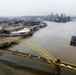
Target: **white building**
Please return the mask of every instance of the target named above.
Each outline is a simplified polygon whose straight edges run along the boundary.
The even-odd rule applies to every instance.
[[[30,30],[31,29],[25,28],[23,30],[11,32],[11,35],[25,35],[29,34]]]
[[[2,27],[0,27],[0,30],[2,30]]]

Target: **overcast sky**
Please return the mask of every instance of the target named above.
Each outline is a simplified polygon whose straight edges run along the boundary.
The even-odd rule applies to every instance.
[[[65,13],[67,15],[76,15],[76,0],[0,0],[0,16],[17,16],[32,15],[47,15],[51,13],[56,13],[54,14],[58,13],[60,14],[61,13]]]

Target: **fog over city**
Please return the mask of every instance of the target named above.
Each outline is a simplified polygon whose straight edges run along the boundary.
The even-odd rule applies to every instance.
[[[61,13],[66,13],[64,14],[72,16],[76,15],[76,8],[75,10],[76,4],[76,0],[0,0],[0,16],[22,16],[26,15],[24,16],[29,15],[35,15],[33,16],[38,15],[49,15],[51,13],[55,13],[56,15],[56,13],[60,14]]]

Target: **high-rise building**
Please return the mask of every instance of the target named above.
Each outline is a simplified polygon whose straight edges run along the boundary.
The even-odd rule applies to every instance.
[[[49,14],[47,20],[51,21],[60,22],[66,22],[71,20],[70,16],[65,16],[65,14],[61,13],[60,17],[58,14],[54,15],[53,14],[52,12],[50,15]]]

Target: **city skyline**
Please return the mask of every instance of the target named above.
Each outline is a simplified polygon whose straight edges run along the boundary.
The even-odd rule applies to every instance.
[[[54,0],[0,0],[0,16],[28,16],[33,15],[33,16],[37,15],[40,16],[38,15],[42,16],[47,15],[51,13],[56,13],[60,14],[61,13],[65,13],[67,15],[74,16],[75,15],[76,17],[76,10],[75,9],[76,5],[75,1],[76,2],[75,0],[56,0],[58,1]]]

